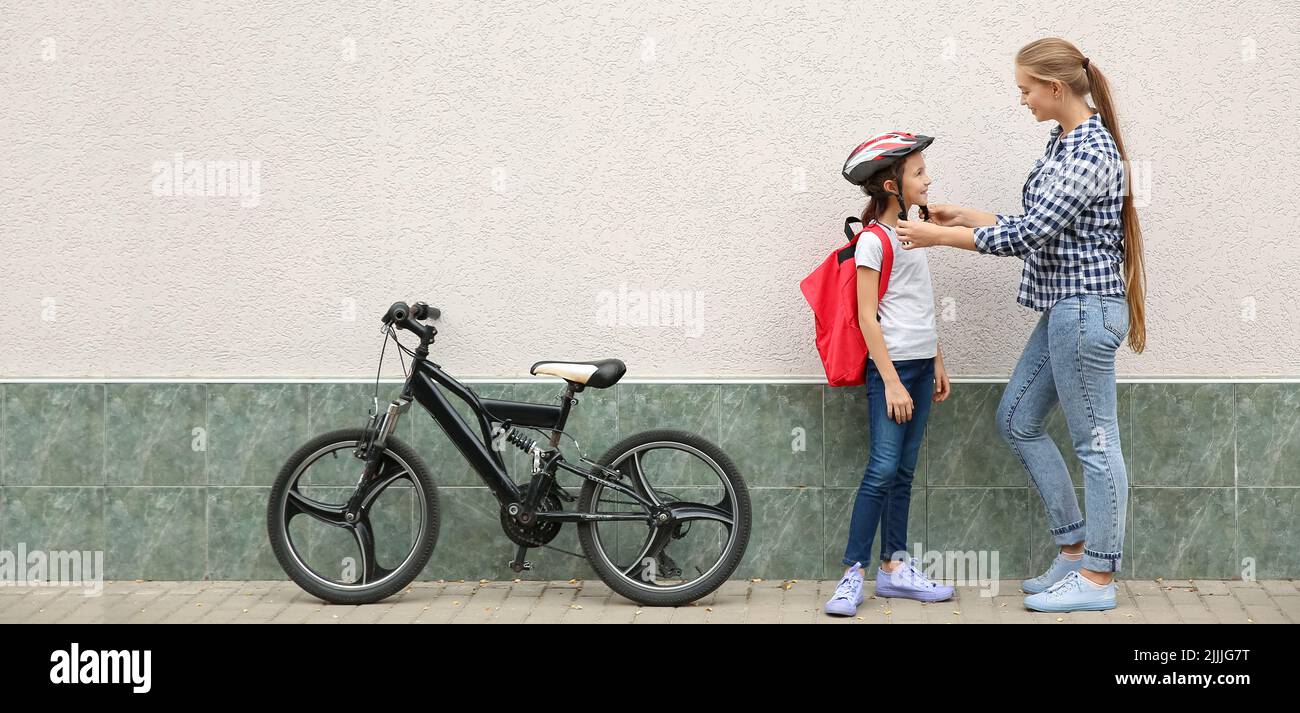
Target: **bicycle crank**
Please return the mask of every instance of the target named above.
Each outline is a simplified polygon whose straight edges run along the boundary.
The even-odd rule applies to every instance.
[[[533,522],[526,524],[520,523],[509,512],[507,507],[502,507],[500,513],[502,528],[510,540],[516,544],[530,548],[537,548],[545,546],[555,538],[561,530],[563,523],[558,521],[544,521],[534,518]],[[558,496],[553,489],[543,497],[539,507],[540,511],[554,512],[563,509]],[[521,487],[521,492],[529,492],[529,483]]]

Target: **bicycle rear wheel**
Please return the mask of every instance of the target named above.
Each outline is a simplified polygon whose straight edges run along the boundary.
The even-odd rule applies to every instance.
[[[743,558],[751,530],[751,508],[746,483],[729,457],[713,443],[693,433],[673,430],[654,430],[632,435],[615,445],[598,462],[620,474],[618,481],[658,508],[660,513],[672,512],[665,522],[650,517],[652,511],[629,496],[597,481],[584,482],[577,508],[583,513],[645,512],[648,520],[579,522],[579,541],[588,560],[600,578],[615,592],[640,604],[655,606],[683,606],[711,593],[730,577]]]
[[[279,472],[268,499],[267,530],[275,555],[287,575],[308,593],[335,604],[359,604],[379,601],[401,590],[419,575],[433,552],[439,529],[438,495],[425,464],[410,446],[393,436],[388,439],[378,477],[369,488],[359,512],[348,516],[346,505],[355,491],[364,464],[352,454],[365,433],[364,429],[358,428],[328,432],[308,442],[292,455]]]

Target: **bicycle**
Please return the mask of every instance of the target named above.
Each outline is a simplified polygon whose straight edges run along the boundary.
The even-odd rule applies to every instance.
[[[424,570],[438,540],[440,520],[438,493],[426,464],[412,446],[393,435],[398,421],[415,402],[426,410],[499,502],[502,531],[517,548],[509,566],[515,573],[533,569],[526,556],[530,548],[548,547],[565,523],[576,523],[583,555],[596,573],[614,592],[642,605],[681,606],[708,595],[732,575],[744,555],[751,529],[751,506],[746,482],[730,458],[716,445],[698,435],[680,430],[657,429],[626,436],[595,461],[580,453],[581,467],[568,461],[560,450],[561,436],[577,441],[564,430],[578,392],[614,386],[627,370],[617,358],[585,362],[545,361],[533,364],[530,374],[562,378],[565,385],[556,405],[483,398],[427,358],[441,311],[424,303],[395,302],[382,317],[384,342],[379,364],[390,340],[413,359],[399,395],[380,413],[377,374],[375,404],[364,427],[336,430],[316,437],[299,448],[279,470],[268,501],[267,527],[274,554],[287,575],[308,593],[330,603],[355,604],[378,602],[402,590]],[[528,480],[518,484],[509,474],[500,452],[509,444],[532,457]],[[561,470],[581,477],[581,494],[574,496],[556,480]],[[442,390],[464,401],[477,424],[471,428]],[[414,351],[400,342],[396,331],[407,330],[420,339]],[[384,499],[396,500],[391,516],[379,517]],[[297,523],[323,524],[324,533],[307,532]],[[550,436],[540,444],[525,429]],[[360,557],[341,557],[347,550]]]

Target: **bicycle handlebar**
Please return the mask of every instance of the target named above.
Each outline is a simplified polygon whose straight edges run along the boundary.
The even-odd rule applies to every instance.
[[[422,302],[417,302],[413,309],[413,313],[416,319],[428,319],[432,321],[438,320],[441,315],[440,309],[428,305]]]
[[[438,308],[430,306],[423,302],[418,302],[413,306],[409,306],[404,302],[399,301],[392,304],[382,318],[383,323],[392,325],[400,329],[406,329],[417,334],[423,339],[431,339],[436,332],[435,328],[431,325],[422,324],[419,320],[438,320],[442,314]]]

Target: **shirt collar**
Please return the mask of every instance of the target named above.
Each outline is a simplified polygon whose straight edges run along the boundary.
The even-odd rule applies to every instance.
[[[1093,113],[1078,126],[1061,138],[1062,128],[1059,123],[1051,130],[1049,146],[1060,139],[1060,149],[1068,151],[1080,143],[1093,133],[1104,126],[1099,113]]]

